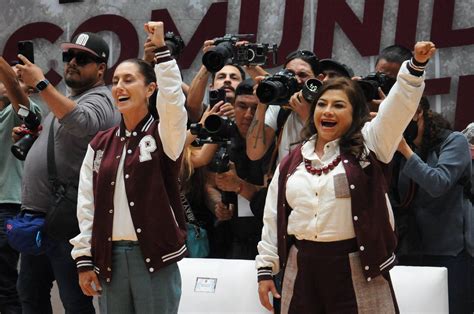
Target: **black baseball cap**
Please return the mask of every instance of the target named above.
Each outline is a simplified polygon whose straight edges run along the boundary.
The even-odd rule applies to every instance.
[[[321,69],[321,73],[327,70],[333,70],[348,78],[353,78],[354,74],[353,70],[348,66],[332,59],[323,59],[319,61]]]
[[[74,37],[71,43],[62,43],[61,46],[62,50],[66,51],[70,49],[76,49],[88,52],[97,57],[107,62],[109,55],[109,48],[106,42],[98,35],[94,33],[84,32],[85,33],[80,33]]]
[[[316,54],[311,51],[307,50],[297,50],[288,54],[283,65],[285,69],[287,65],[290,61],[291,61],[295,59],[300,59],[309,64],[313,72],[316,76],[321,73],[321,67],[320,69],[319,59]]]

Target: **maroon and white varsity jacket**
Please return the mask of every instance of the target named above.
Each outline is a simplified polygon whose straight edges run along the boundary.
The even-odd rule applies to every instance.
[[[78,201],[78,216],[81,233],[70,241],[74,246],[71,256],[76,260],[78,271],[93,270],[103,279],[110,282],[112,271],[112,236],[114,225],[114,197],[118,168],[123,157],[123,175],[124,189],[135,233],[139,243],[147,270],[152,273],[167,265],[179,261],[186,253],[185,239],[186,235],[184,212],[181,202],[178,183],[181,153],[185,142],[187,114],[184,108],[184,96],[181,90],[181,79],[175,60],[156,65],[155,70],[160,88],[157,99],[157,106],[161,121],[154,120],[149,113],[127,137],[123,120],[120,126],[99,133],[90,143],[81,170]]]

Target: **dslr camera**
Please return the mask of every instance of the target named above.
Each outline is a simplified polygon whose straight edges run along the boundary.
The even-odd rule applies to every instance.
[[[208,116],[204,122],[203,125],[199,123],[195,123],[191,124],[190,129],[191,134],[199,136],[196,140],[198,144],[207,143],[219,144],[219,148],[213,157],[208,167],[211,172],[218,173],[224,173],[230,170],[230,161],[229,148],[231,141],[235,134],[234,122],[226,117],[222,117],[214,114]],[[233,192],[221,191],[221,198],[223,203],[227,205],[236,203],[237,195]]]
[[[210,108],[214,108],[212,107],[217,104],[220,101],[226,101],[226,93],[225,89],[210,89],[209,92],[208,96],[209,98],[209,102]]]
[[[184,42],[180,36],[174,34],[174,33],[170,31],[165,33],[165,43],[168,48],[170,51],[171,56],[176,59],[182,52],[184,48]]]
[[[378,89],[380,87],[386,96],[395,83],[397,79],[392,78],[381,72],[373,72],[362,78],[361,80],[357,81],[359,85],[362,89],[366,98],[366,101],[369,102],[375,99],[380,99]]]
[[[224,67],[228,60],[235,64],[242,65],[263,65],[266,63],[268,54],[272,52],[273,59],[273,63],[276,63],[277,53],[277,45],[273,43],[273,45],[261,43],[247,43],[240,45],[236,45],[238,41],[254,36],[250,34],[239,34],[235,35],[227,34],[223,37],[215,38],[214,43],[215,46],[205,53],[202,58],[202,62],[208,71],[215,73]]]
[[[37,132],[41,129],[40,120],[36,114],[35,114],[26,107],[20,105],[20,109],[17,114],[23,119],[25,129],[22,133],[22,138],[11,146],[11,151],[16,158],[20,160],[25,160],[29,150],[37,138]]]
[[[295,75],[291,70],[284,69],[271,76],[264,78],[259,84],[256,90],[256,94],[260,101],[269,105],[279,105],[279,106],[287,104],[291,96],[299,90],[298,83]]]
[[[197,136],[198,144],[205,143],[225,143],[229,142],[234,135],[235,131],[234,126],[234,122],[226,117],[222,117],[218,115],[213,114],[208,116],[205,120],[203,124],[199,123],[194,123],[190,125],[190,133]]]

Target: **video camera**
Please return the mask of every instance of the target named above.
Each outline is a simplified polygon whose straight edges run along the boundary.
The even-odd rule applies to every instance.
[[[17,114],[23,119],[25,129],[22,133],[22,138],[11,146],[11,151],[16,158],[20,160],[25,160],[29,150],[37,138],[36,132],[41,129],[40,120],[36,114],[35,114],[26,107],[20,105],[20,109]]]
[[[359,85],[362,89],[364,93],[367,103],[375,99],[380,99],[378,88],[380,87],[386,96],[388,94],[391,88],[392,88],[396,81],[394,78],[392,78],[381,72],[373,72],[362,78],[361,80],[357,81]]]
[[[184,42],[180,36],[176,35],[172,32],[170,31],[165,34],[165,43],[169,50],[172,57],[176,59],[181,53],[184,48]]]
[[[231,63],[241,65],[263,65],[266,63],[268,54],[272,52],[273,59],[273,63],[276,63],[277,55],[277,45],[273,43],[273,45],[261,43],[247,43],[240,45],[236,45],[238,41],[248,39],[254,35],[250,34],[238,34],[234,35],[230,34],[226,34],[225,36],[214,39],[214,44],[215,46],[205,53],[202,58],[202,62],[208,71],[215,73],[224,67],[230,58]]]

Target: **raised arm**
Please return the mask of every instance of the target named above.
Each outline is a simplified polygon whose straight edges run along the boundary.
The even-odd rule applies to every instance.
[[[198,121],[203,111],[203,101],[205,93],[207,87],[210,74],[203,64],[189,86],[187,98],[187,108],[190,120],[193,121]]]
[[[415,113],[424,89],[424,69],[429,59],[434,53],[436,49],[432,42],[418,42],[415,46],[413,59],[403,63],[398,74],[397,81],[387,96],[380,105],[379,111],[374,119],[367,123],[362,130],[367,146],[374,152],[379,160],[386,163],[390,162],[400,142],[403,132]]]
[[[28,96],[22,88],[16,73],[3,57],[0,56],[0,81],[4,84],[6,89],[8,93],[8,97],[15,111],[18,112],[20,104],[28,108],[30,107],[30,102]]]
[[[74,110],[77,105],[74,101],[63,95],[54,87],[49,83],[46,88],[40,92],[40,95],[48,107],[51,112],[59,119],[61,119],[70,112]],[[19,70],[24,81],[28,86],[34,87],[41,81],[46,80],[42,70],[36,65],[30,62],[28,59],[21,55],[17,57],[23,61],[24,65],[17,64],[16,66]]]
[[[165,44],[163,26],[163,22],[148,22],[145,26],[145,30],[149,35],[152,41],[158,48],[155,58],[155,71],[159,90],[157,96],[156,104],[158,113],[160,117],[158,131],[163,144],[164,151],[169,158],[173,160],[177,160],[183,150],[186,138],[187,113],[184,106],[185,98],[181,86],[182,82],[180,72],[175,60],[171,59],[169,51]]]
[[[253,160],[257,160],[262,158],[272,144],[273,139],[275,135],[275,131],[270,127],[265,124],[266,111],[268,106],[265,104],[259,103],[252,122],[248,131],[246,139],[246,151],[249,159]]]

